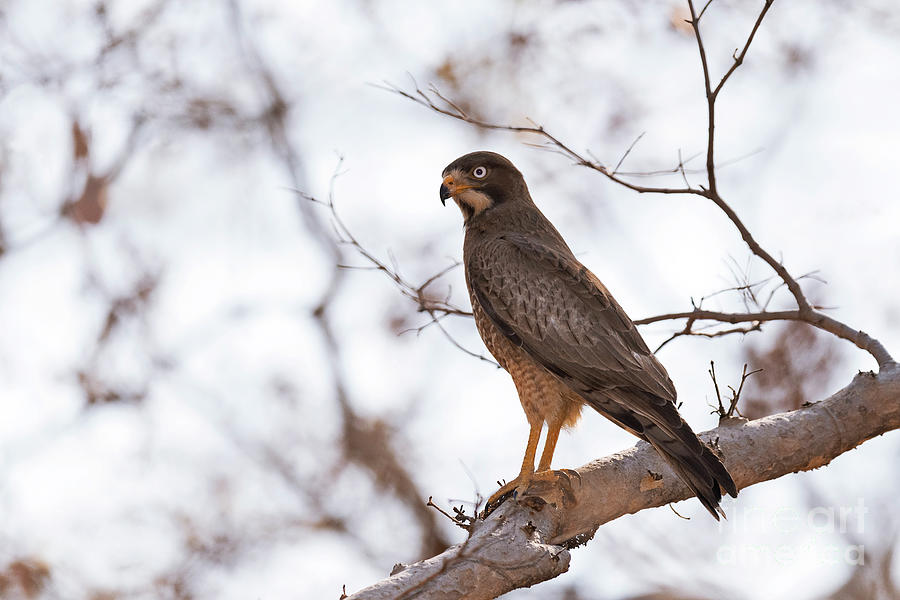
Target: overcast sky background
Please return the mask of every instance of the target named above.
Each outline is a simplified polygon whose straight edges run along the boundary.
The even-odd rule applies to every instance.
[[[626,2],[241,2],[238,19],[219,2],[165,3],[131,50],[97,62],[105,38],[93,2],[9,1],[0,8],[0,212],[5,252],[0,257],[0,567],[18,557],[38,557],[50,570],[47,598],[82,598],[103,589],[128,597],[157,597],[159,574],[186,570],[194,598],[338,597],[385,577],[394,563],[419,560],[417,534],[401,504],[382,494],[364,469],[328,470],[339,461],[340,409],[334,398],[332,362],[311,314],[333,272],[327,254],[304,226],[293,186],[323,200],[332,192],[341,218],[364,246],[417,284],[461,257],[463,230],[457,208],[438,203],[440,172],[457,156],[481,148],[503,153],[523,171],[535,201],[633,318],[691,308],[689,301],[734,284],[732,267],[746,265],[748,252],[724,215],[702,198],[637,195],[514,134],[480,132],[371,85],[386,81],[406,89],[431,83],[491,121],[520,125],[532,118],[573,147],[614,165],[638,134],[645,133],[622,167],[635,172],[668,168],[705,150],[705,106],[696,43],[684,26],[682,4],[660,0],[636,7]],[[818,270],[806,289],[837,318],[880,339],[889,350],[900,353],[900,203],[895,184],[900,146],[900,10],[887,0],[845,7],[837,2],[777,2],[717,106],[720,190],[762,244],[796,275]],[[709,597],[820,598],[851,575],[843,555],[850,541],[823,521],[806,521],[813,508],[869,512],[848,527],[867,548],[896,543],[899,440],[894,432],[846,454],[824,469],[753,486],[727,507],[728,525],[717,526],[694,501],[666,507],[623,518],[604,526],[589,547],[575,551],[570,574],[509,598],[554,598],[571,588],[586,598],[613,599],[666,586]],[[398,449],[421,491],[445,505],[492,493],[496,480],[516,474],[528,430],[508,375],[459,351],[434,327],[397,336],[395,320],[413,328],[428,322],[381,272],[348,271],[328,311],[341,350],[337,368],[360,415],[385,417],[399,428]],[[698,432],[716,426],[707,367],[715,359],[721,382],[737,384],[746,343],[765,347],[778,328],[744,337],[674,340],[658,354],[677,385],[684,415]],[[193,95],[218,98],[248,116],[265,109],[266,95],[246,50],[253,46],[287,97],[289,141],[298,153],[295,183],[267,143],[263,126],[242,126],[226,111],[207,129],[183,117]],[[713,74],[722,74],[752,25],[759,3],[713,2],[703,22]],[[77,225],[58,216],[63,201],[79,194],[87,173],[105,173],[123,155],[134,114],[149,115],[123,170],[110,185],[101,222]],[[559,442],[553,466],[573,467],[633,444],[633,437],[587,411],[579,427]],[[301,481],[327,485],[329,507],[353,524],[350,534],[318,529],[303,521],[317,510],[258,459],[261,445],[276,449]],[[112,299],[126,294],[149,272],[156,281],[150,300],[98,345]],[[813,375],[827,394],[876,364],[866,353],[840,342],[840,368]],[[221,560],[191,563],[189,540],[213,539],[217,531],[241,532],[242,546]],[[152,2],[111,2],[105,12],[113,32],[139,26]],[[79,370],[100,377],[105,388],[134,392],[134,399],[87,405]],[[446,328],[466,349],[485,352],[471,320],[451,317]],[[91,132],[88,164],[73,165],[72,119]],[[460,306],[468,306],[461,268],[436,283]],[[759,545],[790,548],[791,560],[753,559],[740,552]],[[670,322],[641,329],[653,348],[679,326]],[[797,512],[800,524],[789,531],[770,523],[778,511]],[[708,308],[740,309],[733,295],[708,299]],[[770,276],[760,261],[750,261],[751,278]],[[444,534],[457,543],[463,536],[447,522]],[[342,262],[366,265],[350,248]],[[330,219],[326,207],[313,206],[322,223]],[[789,305],[787,296],[777,296],[772,308]],[[184,89],[162,86],[177,78]]]

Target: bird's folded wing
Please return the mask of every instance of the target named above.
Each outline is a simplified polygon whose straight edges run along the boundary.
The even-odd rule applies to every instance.
[[[676,396],[674,387],[665,370],[652,354],[628,317],[597,278],[568,252],[555,249],[518,234],[508,234],[483,246],[478,253],[467,261],[469,284],[478,301],[494,324],[514,343],[520,346],[537,361],[580,393],[611,391],[616,388],[627,388],[646,393],[647,402],[673,402]],[[640,412],[657,413],[653,406],[634,407]]]

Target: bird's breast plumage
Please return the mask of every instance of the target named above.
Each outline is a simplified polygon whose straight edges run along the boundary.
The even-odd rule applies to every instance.
[[[495,235],[468,230],[464,254],[467,281],[473,301],[479,302],[490,321],[511,342],[533,360],[558,377],[562,378],[579,393],[625,387],[633,387],[673,401],[675,390],[665,370],[649,350],[632,322],[598,279],[576,259],[567,246],[550,235],[531,235],[512,231]]]
[[[561,422],[564,427],[572,426],[578,421],[583,403],[580,397],[556,376],[534,360],[525,350],[511,341],[506,334],[495,325],[486,313],[473,290],[469,284],[469,293],[476,327],[487,348],[499,363],[511,376],[516,386],[520,401],[529,423]],[[469,280],[467,271],[467,285]]]

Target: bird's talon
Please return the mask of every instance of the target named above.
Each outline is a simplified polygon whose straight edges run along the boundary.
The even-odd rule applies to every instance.
[[[577,479],[580,485],[582,481],[581,474],[577,470],[569,469],[562,469],[559,471],[565,472],[567,476],[570,480],[573,479]]]

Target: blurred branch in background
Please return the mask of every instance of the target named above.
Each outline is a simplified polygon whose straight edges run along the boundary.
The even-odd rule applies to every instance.
[[[344,278],[341,242],[335,240],[310,203],[301,198],[297,204],[307,231],[319,244],[332,261],[329,279],[319,300],[310,312],[319,330],[330,367],[335,399],[339,405],[342,422],[341,444],[345,463],[352,463],[370,471],[379,490],[395,497],[402,502],[421,528],[421,553],[426,556],[444,549],[450,544],[438,526],[436,516],[426,508],[422,500],[424,496],[395,450],[401,429],[378,417],[365,417],[356,410],[350,396],[344,374],[345,370],[341,347],[331,323],[331,307],[341,288]],[[287,125],[290,112],[299,108],[288,101],[274,73],[245,28],[238,0],[231,0],[229,6],[236,39],[242,48],[250,72],[256,77],[267,95],[267,107],[263,118],[273,151],[280,158],[294,188],[302,189],[304,181],[301,153],[292,140]]]
[[[796,322],[788,322],[778,328],[769,340],[759,340],[754,344],[747,346],[744,352],[745,360],[761,372],[753,377],[740,404],[741,414],[750,419],[755,419],[772,414],[794,410],[814,401],[827,391],[829,374],[835,373],[843,361],[833,338]]]
[[[227,3],[223,16],[229,25],[215,34],[231,43],[243,63],[229,63],[235,87],[217,86],[183,68],[192,50],[191,33],[178,30],[177,4],[161,0],[122,19],[121,3],[96,2],[89,15],[94,53],[91,57],[45,56],[22,39],[12,51],[7,46],[0,76],[0,99],[16,88],[33,87],[72,117],[64,181],[53,209],[12,225],[0,211],[0,260],[11,261],[58,235],[74,232],[84,265],[84,288],[100,304],[92,348],[85,348],[72,372],[87,409],[113,404],[139,405],[166,385],[188,376],[182,367],[189,357],[161,346],[149,326],[156,318],[158,290],[168,284],[166,256],[138,240],[121,239],[119,248],[127,276],[109,275],[109,257],[95,252],[91,241],[122,197],[114,188],[136,162],[154,160],[157,150],[192,135],[214,146],[223,138],[233,148],[263,140],[293,189],[306,185],[304,156],[288,123],[300,113],[302,96],[296,89],[286,90],[264,52],[259,49],[238,0]],[[83,574],[57,573],[56,566],[39,558],[15,557],[15,545],[0,553],[0,596],[36,598],[64,582],[89,589],[96,599],[148,593],[155,597],[193,598],[202,593],[202,572],[233,565],[254,552],[312,532],[331,531],[363,549],[366,545],[343,509],[334,507],[340,475],[358,466],[370,475],[375,489],[374,505],[382,498],[396,500],[411,519],[404,529],[419,530],[420,549],[411,551],[411,558],[439,553],[451,544],[397,448],[405,448],[404,432],[392,415],[366,414],[357,409],[347,386],[342,344],[332,325],[332,305],[342,292],[344,254],[325,221],[308,201],[297,199],[296,208],[304,228],[300,235],[315,241],[330,262],[322,292],[306,315],[318,328],[317,352],[327,357],[332,385],[330,399],[342,421],[333,447],[340,449],[339,461],[325,461],[314,477],[297,469],[294,448],[227,421],[215,424],[258,468],[297,494],[294,511],[275,517],[262,515],[255,521],[236,523],[227,511],[240,485],[211,471],[198,474],[221,499],[221,518],[214,524],[189,511],[171,511],[172,525],[183,537],[173,568],[150,574],[149,581],[132,581],[128,590],[95,586],[89,581],[75,582]],[[0,154],[0,209],[18,200],[5,177],[7,158]],[[115,365],[121,356],[138,355],[141,367],[122,374]],[[277,390],[265,390],[253,401],[264,406],[277,401]],[[118,123],[94,106],[116,103]],[[241,93],[252,88],[258,97],[256,104]],[[213,329],[228,328],[230,319],[222,318]],[[182,384],[186,405],[190,405],[188,387]],[[327,401],[303,398],[300,404]],[[425,298],[428,281],[418,291]]]
[[[49,565],[38,559],[28,558],[19,558],[8,563],[0,572],[0,593],[3,597],[12,599],[19,598],[29,599],[41,597],[49,582],[51,573]]]

